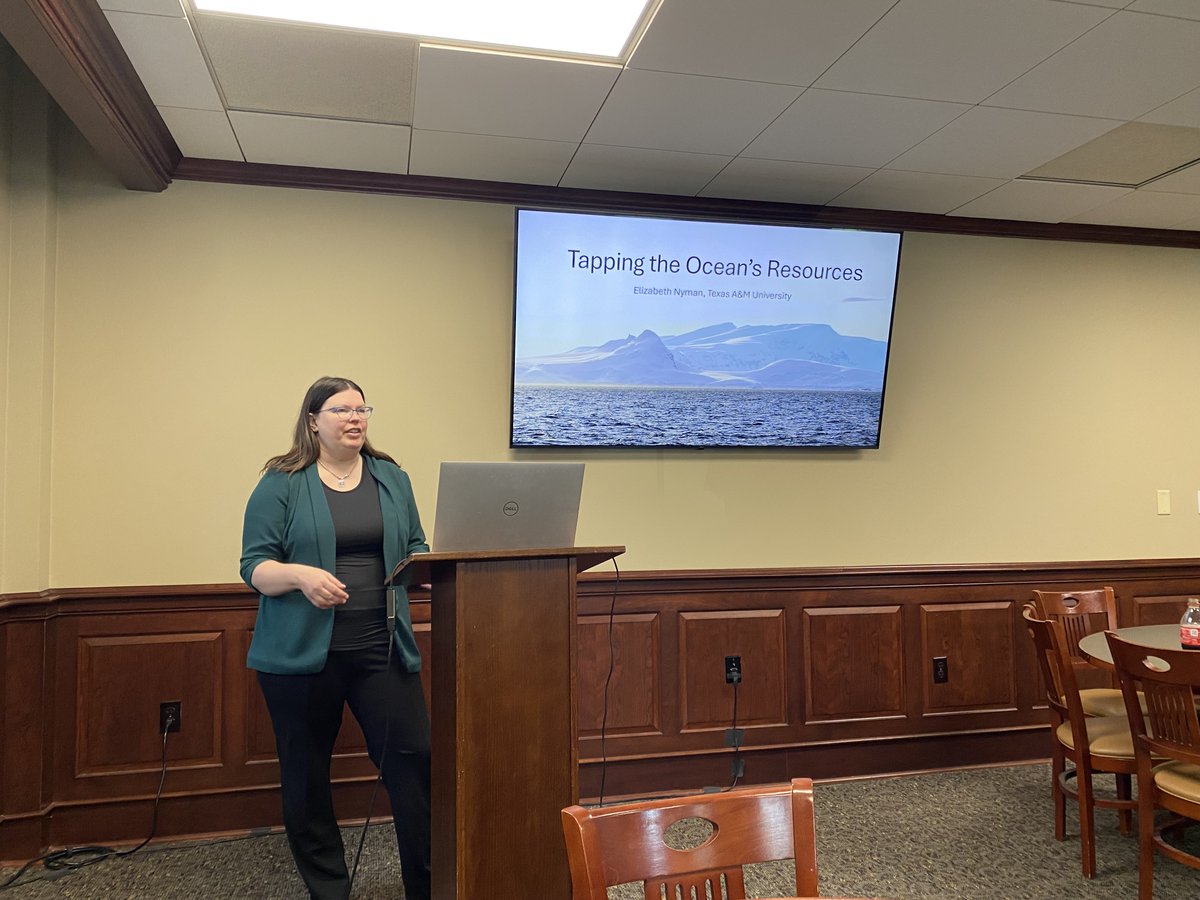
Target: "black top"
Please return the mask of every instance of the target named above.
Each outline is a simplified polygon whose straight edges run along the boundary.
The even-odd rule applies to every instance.
[[[360,484],[352,491],[340,492],[324,486],[336,536],[336,554],[335,575],[345,584],[349,597],[346,604],[336,607],[330,651],[355,650],[387,641],[385,592],[383,585],[386,576],[383,552],[383,519],[380,506],[378,484],[364,465]]]

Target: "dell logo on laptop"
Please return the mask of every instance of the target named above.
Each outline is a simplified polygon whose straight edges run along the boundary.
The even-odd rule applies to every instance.
[[[510,517],[516,515],[519,511],[519,504],[514,500],[509,500],[503,505],[502,510],[505,515]]]

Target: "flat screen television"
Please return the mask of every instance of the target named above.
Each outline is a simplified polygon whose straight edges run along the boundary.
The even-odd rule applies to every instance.
[[[891,232],[523,208],[516,210],[511,447],[876,448],[879,442],[901,235]]]

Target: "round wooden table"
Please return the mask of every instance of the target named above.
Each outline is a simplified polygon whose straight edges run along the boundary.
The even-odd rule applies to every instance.
[[[1180,638],[1180,628],[1178,624],[1136,626],[1116,629],[1115,633],[1124,640],[1147,648],[1170,649],[1176,650],[1181,649]],[[1114,666],[1105,634],[1102,630],[1088,635],[1079,640],[1079,652],[1091,663],[1099,667],[1112,670]]]

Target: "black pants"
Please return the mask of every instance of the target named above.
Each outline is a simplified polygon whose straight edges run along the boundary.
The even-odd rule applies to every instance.
[[[258,678],[273,724],[280,763],[284,823],[292,855],[313,899],[342,900],[348,896],[349,880],[342,839],[333,807],[330,773],[332,752],[347,702],[366,737],[369,756],[382,773],[393,813],[406,900],[430,900],[430,727],[419,675],[405,673],[394,658],[388,666],[386,644],[369,650],[330,653],[323,671],[309,675],[280,675],[258,672]]]

